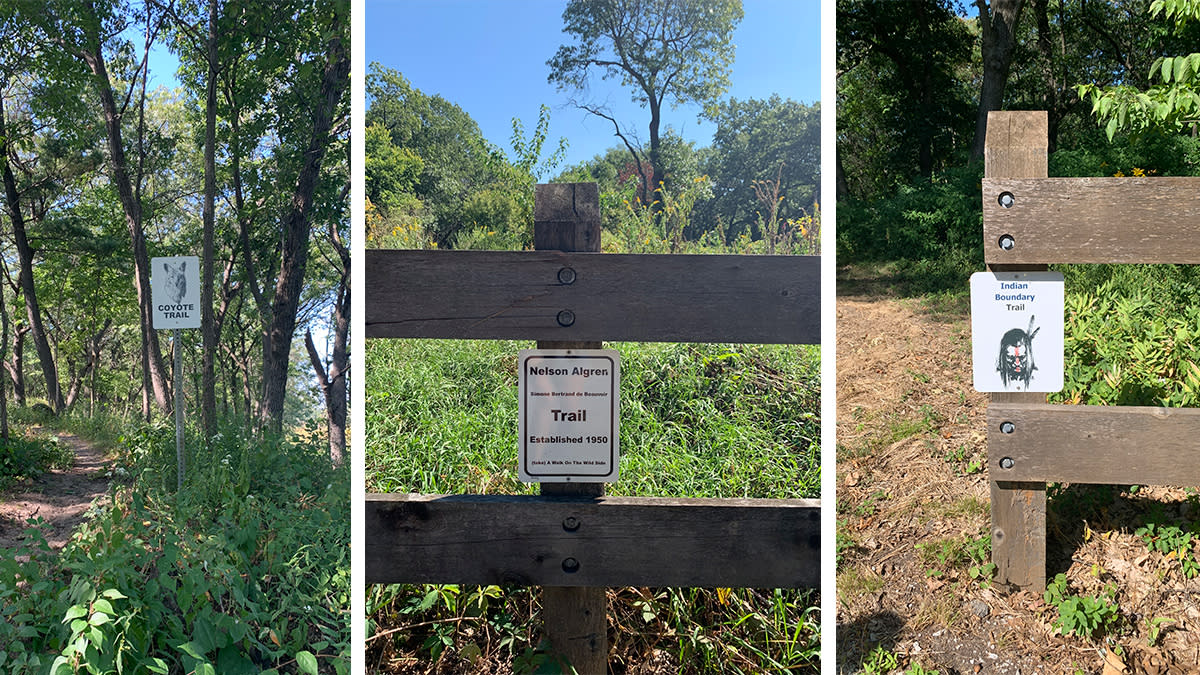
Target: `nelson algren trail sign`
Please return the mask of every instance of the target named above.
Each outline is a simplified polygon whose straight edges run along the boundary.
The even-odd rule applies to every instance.
[[[519,355],[519,472],[521,480],[527,482],[615,482],[618,476],[619,454],[619,354],[614,350],[522,350]]]

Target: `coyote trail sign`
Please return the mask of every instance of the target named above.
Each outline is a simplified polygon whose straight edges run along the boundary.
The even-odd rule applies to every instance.
[[[613,350],[521,350],[518,361],[519,401],[519,472],[521,480],[527,482],[613,482],[617,480],[619,459],[619,354]]]
[[[152,257],[151,287],[153,310],[153,325],[155,329],[200,328],[201,323],[199,268],[198,256]]]

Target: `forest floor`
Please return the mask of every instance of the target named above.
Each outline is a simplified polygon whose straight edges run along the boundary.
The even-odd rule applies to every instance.
[[[59,550],[67,543],[75,529],[85,520],[87,513],[94,503],[106,503],[110,479],[106,475],[109,462],[100,448],[76,436],[63,432],[53,432],[60,442],[72,449],[75,455],[74,465],[68,470],[51,470],[37,478],[23,480],[0,494],[0,550],[16,548],[22,544],[30,517],[44,520],[43,532],[52,550]]]
[[[1040,593],[1011,591],[973,577],[970,570],[990,561],[989,512],[985,425],[987,397],[972,389],[969,311],[966,293],[902,297],[881,270],[846,268],[839,272],[837,311],[837,509],[838,513],[837,654],[838,672],[938,672],[942,675],[961,673],[1195,673],[1200,660],[1200,579],[1185,576],[1178,556],[1152,551],[1135,531],[1151,522],[1192,527],[1200,517],[1195,489],[1116,486],[1051,486],[1047,520],[1047,577],[1065,573],[1069,592],[1117,609],[1113,615],[1090,609],[1098,628],[1088,636],[1063,635],[1055,624],[1060,610]],[[1194,542],[1185,556],[1195,558]]]

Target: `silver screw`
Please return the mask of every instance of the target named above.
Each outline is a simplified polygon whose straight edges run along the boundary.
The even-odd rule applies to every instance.
[[[1004,208],[1011,208],[1015,203],[1015,197],[1009,192],[1004,192],[999,195],[998,201],[1000,205]]]
[[[1015,239],[1010,234],[1004,234],[999,239],[998,243],[1001,248],[1006,251],[1012,250],[1015,246]]]
[[[1014,460],[1009,457],[1005,457],[1000,460],[1000,467],[1003,469],[1012,469],[1014,465]]]
[[[1000,428],[1001,432],[1005,434],[1010,434],[1014,433],[1015,429],[1015,425],[1010,421],[1006,421],[1001,423]]]

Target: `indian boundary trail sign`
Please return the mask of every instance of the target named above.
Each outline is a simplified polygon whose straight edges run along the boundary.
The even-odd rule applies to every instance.
[[[981,392],[1056,392],[1062,390],[1064,378],[1064,285],[1062,272],[1036,271],[978,272],[970,278],[974,388]]]
[[[155,329],[201,328],[199,264],[198,256],[152,257],[151,289],[153,309],[153,325]]]
[[[619,454],[619,354],[614,350],[521,350],[519,356],[519,472],[521,480],[527,482],[616,482],[618,474]]]

